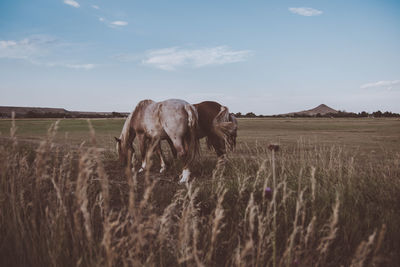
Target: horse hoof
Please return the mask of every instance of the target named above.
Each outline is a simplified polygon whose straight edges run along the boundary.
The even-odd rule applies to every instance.
[[[182,177],[179,182],[179,184],[183,184],[187,182],[186,178],[185,180],[184,177]]]
[[[161,168],[160,170],[160,174],[162,174],[166,172],[166,168]]]
[[[190,171],[188,169],[184,169],[180,177],[181,177],[181,181],[180,179],[179,183],[183,183],[188,182],[190,175]]]
[[[139,173],[143,172],[145,170],[142,168],[140,168],[138,172]]]

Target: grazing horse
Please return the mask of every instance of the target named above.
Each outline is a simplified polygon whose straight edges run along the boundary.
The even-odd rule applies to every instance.
[[[138,137],[140,152],[141,152],[142,164],[141,170],[145,169],[146,165],[146,153],[149,148],[155,148],[160,157],[161,163],[161,172],[165,171],[165,162],[161,150],[160,140],[168,140],[176,155],[184,161],[184,167],[182,173],[180,182],[186,182],[190,176],[190,166],[199,150],[199,142],[196,135],[198,124],[198,115],[196,109],[191,105],[185,101],[177,99],[171,99],[160,102],[155,102],[151,100],[144,100],[140,102],[126,120],[119,138],[115,138],[117,142],[117,149],[120,161],[124,163],[129,163],[127,159],[134,154],[133,142],[136,136]]]
[[[209,149],[214,149],[218,157],[218,162],[224,163],[227,150],[227,148],[231,150],[236,146],[236,141],[238,124],[234,115],[229,113],[229,109],[214,101],[206,101],[193,105],[198,112],[199,124],[196,135],[198,139],[206,137],[207,141],[207,145]],[[177,153],[174,147],[173,147],[169,141],[173,156],[176,158]]]
[[[207,140],[207,144],[209,148],[213,147],[218,157],[225,156],[227,147],[231,150],[236,146],[236,141],[238,124],[236,119],[234,115],[229,113],[229,109],[227,107],[223,106],[216,102],[210,101],[205,101],[194,105],[198,113],[199,117],[199,129],[196,136],[200,139],[206,136]]]

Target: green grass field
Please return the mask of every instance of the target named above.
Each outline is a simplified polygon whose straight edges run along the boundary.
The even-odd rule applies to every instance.
[[[400,119],[282,119],[268,118],[263,119],[239,119],[238,145],[235,151],[230,153],[225,168],[215,169],[217,158],[203,143],[200,157],[193,168],[194,181],[188,186],[177,184],[181,163],[169,157],[169,169],[165,175],[158,174],[159,165],[156,159],[148,174],[136,174],[118,164],[113,136],[119,136],[124,121],[119,119],[101,119],[91,120],[96,136],[96,144],[92,143],[87,120],[60,120],[57,132],[47,130],[57,120],[16,120],[17,134],[10,139],[11,120],[0,120],[0,266],[275,266],[397,266],[400,261]],[[267,147],[271,143],[281,146],[278,152],[270,151]]]

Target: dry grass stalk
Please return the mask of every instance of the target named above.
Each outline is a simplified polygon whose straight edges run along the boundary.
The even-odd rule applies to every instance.
[[[302,227],[298,225],[301,212],[304,208],[304,202],[303,197],[305,190],[304,190],[302,191],[301,191],[296,203],[296,207],[295,216],[293,223],[293,227],[291,235],[290,234],[288,245],[284,253],[281,261],[281,265],[291,266],[292,262],[293,252],[295,245],[295,240]]]
[[[209,263],[211,263],[214,255],[214,252],[218,235],[219,235],[224,225],[222,221],[224,217],[224,209],[222,205],[225,195],[227,191],[223,186],[221,183],[217,190],[217,194],[218,198],[217,201],[217,205],[214,211],[214,217],[212,223],[211,238],[210,247],[208,251],[206,256],[208,264]]]
[[[160,221],[159,240],[161,247],[165,247],[169,250],[174,254],[178,253],[176,246],[172,245],[178,242],[176,236],[179,229],[179,224],[180,214],[185,195],[184,190],[179,190],[175,195],[173,200],[164,211],[161,217]]]
[[[89,244],[89,251],[93,247],[93,243],[91,221],[91,216],[89,212],[89,208],[88,187],[89,180],[92,174],[93,166],[94,168],[93,161],[93,149],[89,149],[81,154],[79,162],[79,171],[76,183],[76,200],[83,217],[84,221],[84,225],[86,237]],[[75,217],[75,224],[80,224],[79,220],[79,216],[76,210]]]
[[[372,266],[379,266],[382,260],[382,258],[380,254],[379,256],[379,252],[382,246],[385,236],[387,229],[386,224],[383,224],[379,233],[378,238],[376,243],[375,248],[372,254],[372,258],[371,263]]]
[[[336,237],[336,234],[338,230],[339,213],[339,209],[340,205],[339,195],[337,193],[336,198],[336,202],[333,208],[333,213],[330,219],[330,220],[329,224],[325,225],[324,230],[325,233],[326,231],[326,236],[322,237],[318,246],[317,249],[320,255],[320,257],[317,262],[317,265],[323,264],[325,260],[330,246],[333,242]]]
[[[253,193],[251,193],[249,201],[245,211],[245,218],[244,216],[245,226],[246,239],[247,241],[245,247],[241,254],[242,262],[245,262],[250,265],[254,264],[256,260],[256,256],[255,251],[256,253],[257,242],[255,238],[258,234],[258,229],[257,225],[259,224],[258,219],[259,209],[255,202]],[[249,247],[251,243],[251,250]]]
[[[187,195],[185,196],[181,218],[179,224],[179,237],[178,242],[179,250],[179,263],[190,262],[194,263],[201,266],[204,264],[201,262],[199,254],[200,252],[197,248],[198,240],[199,236],[198,223],[198,209],[196,203],[196,199],[199,192],[199,188],[194,188],[193,184],[189,184],[187,191]]]
[[[268,147],[271,151],[271,160],[272,164],[273,180],[273,189],[274,187],[273,199],[272,204],[273,202],[273,226],[272,224],[273,230],[272,244],[273,250],[272,260],[273,262],[273,267],[276,267],[277,261],[277,249],[276,244],[277,238],[276,234],[277,228],[277,224],[276,220],[277,214],[277,210],[276,195],[278,190],[277,189],[276,177],[275,164],[275,152],[279,150],[279,146],[275,145],[271,145]]]
[[[316,198],[316,184],[317,184],[315,176],[316,169],[313,165],[311,168],[311,198],[313,206]]]
[[[215,167],[212,173],[212,180],[221,179],[223,174],[225,170],[227,158],[226,157],[228,156],[224,155],[221,155],[223,156],[218,157],[216,166]]]
[[[358,247],[352,261],[350,266],[353,267],[363,267],[365,262],[366,262],[370,254],[373,250],[373,247],[376,235],[376,230],[369,236],[368,241],[362,241],[361,243]]]
[[[313,240],[314,231],[315,231],[316,216],[313,216],[313,217],[307,227],[306,234],[304,240],[304,246],[306,250],[308,249],[311,244]]]
[[[12,114],[11,119],[12,117],[11,124],[10,133],[10,137],[12,144],[13,148],[15,149],[15,148],[17,144],[17,140],[16,133],[17,129],[15,121],[15,113],[13,110]]]

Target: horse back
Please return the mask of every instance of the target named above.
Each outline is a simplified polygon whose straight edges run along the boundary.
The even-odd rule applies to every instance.
[[[188,128],[193,126],[192,124],[193,120],[193,116],[196,116],[196,123],[197,121],[197,116],[188,111],[187,108],[190,104],[183,100],[175,99],[171,99],[164,101],[157,103],[158,107],[158,114],[159,120],[164,130],[168,133],[172,132],[176,135],[184,135]]]

